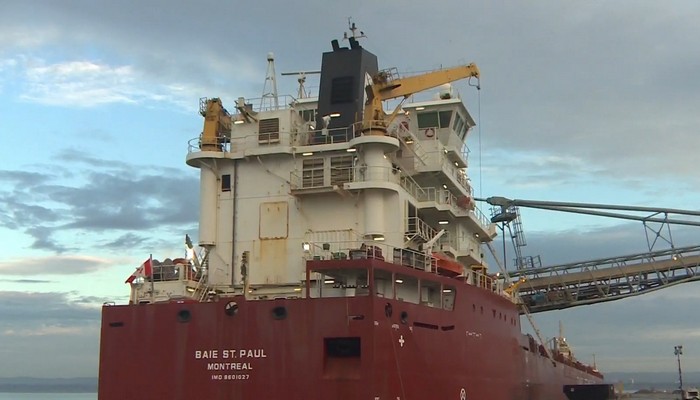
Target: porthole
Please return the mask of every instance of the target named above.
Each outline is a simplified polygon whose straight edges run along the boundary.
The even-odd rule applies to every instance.
[[[178,310],[177,317],[178,321],[181,322],[189,322],[191,318],[191,314],[189,310],[184,309],[179,311]]]
[[[406,324],[407,324],[408,314],[406,311],[402,311],[400,315],[400,319],[401,323]]]
[[[286,307],[280,306],[273,308],[272,313],[274,319],[278,320],[282,320],[286,318],[287,316],[287,311]]]
[[[225,309],[225,313],[229,316],[233,316],[237,314],[238,312],[238,305],[235,301],[231,301],[226,304]]]

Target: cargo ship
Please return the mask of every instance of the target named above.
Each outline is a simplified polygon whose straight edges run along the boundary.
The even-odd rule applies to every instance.
[[[295,97],[277,95],[273,54],[268,55],[268,71],[262,99],[237,98],[230,113],[219,98],[201,98],[199,110],[204,119],[202,134],[189,141],[186,163],[200,171],[200,220],[196,246],[186,237],[186,257],[160,261],[150,258],[127,279],[131,290],[129,305],[106,304],[102,310],[98,400],[158,400],[162,399],[253,400],[291,399],[316,400],[512,399],[565,400],[564,385],[602,384],[604,378],[595,368],[576,361],[563,337],[547,344],[521,330],[522,305],[512,282],[488,267],[484,249],[498,234],[495,226],[476,205],[467,169],[468,158],[467,137],[476,123],[458,94],[445,84],[468,78],[477,88],[480,71],[474,63],[401,77],[395,69],[379,69],[377,57],[362,46],[354,25],[344,41],[333,40],[322,58],[321,71],[298,72],[299,91]],[[307,96],[304,86],[306,75],[320,72],[318,97]]]

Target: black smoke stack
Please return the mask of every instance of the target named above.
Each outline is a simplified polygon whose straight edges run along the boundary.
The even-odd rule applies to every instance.
[[[377,74],[378,70],[378,61],[375,55],[362,48],[356,39],[352,37],[349,40],[351,49],[339,47],[337,39],[331,42],[334,51],[324,53],[322,59],[318,106],[318,116],[317,121],[322,121],[323,116],[332,116],[327,127],[334,142],[344,141],[352,137],[345,132],[352,132],[352,125],[362,120],[365,98],[365,87],[369,82],[369,78]],[[318,143],[327,140],[319,133],[315,135],[314,142]]]

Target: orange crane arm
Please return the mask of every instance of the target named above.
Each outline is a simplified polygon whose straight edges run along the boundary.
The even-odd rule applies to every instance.
[[[404,78],[393,79],[388,73],[382,71],[372,78],[372,83],[366,87],[367,99],[365,106],[363,122],[363,128],[368,128],[373,125],[388,126],[400,110],[401,104],[398,105],[392,114],[388,115],[383,112],[382,101],[400,97],[406,98],[416,93],[448,83],[467,78],[473,77],[480,78],[480,73],[478,67],[474,63],[438,70]]]

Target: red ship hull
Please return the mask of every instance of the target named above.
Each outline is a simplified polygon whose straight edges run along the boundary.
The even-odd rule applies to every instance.
[[[486,289],[431,274],[435,278],[457,286],[453,309],[432,308],[377,296],[284,299],[247,301],[243,296],[224,298],[209,302],[179,302],[103,307],[98,400],[179,399],[244,400],[257,399],[341,400],[346,399],[460,399],[564,399],[563,384],[602,383],[602,376],[589,368],[547,358],[541,347],[521,333],[518,309],[511,301]],[[405,268],[377,260],[336,262],[390,270]]]

